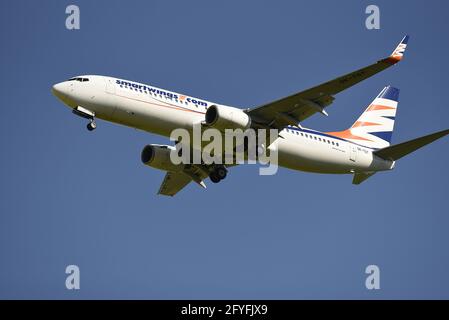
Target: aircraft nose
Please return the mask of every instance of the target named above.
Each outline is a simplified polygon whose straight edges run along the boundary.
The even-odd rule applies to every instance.
[[[68,85],[64,82],[62,82],[60,83],[54,84],[52,88],[52,93],[57,97],[61,99],[65,97],[67,89],[66,86]]]

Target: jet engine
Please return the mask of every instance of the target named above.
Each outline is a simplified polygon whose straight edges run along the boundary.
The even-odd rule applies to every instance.
[[[220,130],[229,129],[240,129],[244,130],[250,128],[251,124],[251,118],[244,112],[240,109],[232,107],[212,105],[207,110],[205,116],[205,120],[206,124],[210,126]]]
[[[152,145],[146,145],[143,149],[141,153],[141,159],[144,164],[151,167],[162,170],[172,172],[177,172],[183,170],[183,164],[175,164],[171,162],[170,155],[171,152],[175,152],[176,148],[171,146],[151,144]]]

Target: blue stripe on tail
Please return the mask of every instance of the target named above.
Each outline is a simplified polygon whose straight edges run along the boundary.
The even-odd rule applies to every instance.
[[[381,139],[389,142],[390,143],[391,143],[392,135],[393,132],[391,131],[386,131],[384,132],[369,132],[369,134],[373,135]]]
[[[399,89],[395,88],[396,87],[387,86],[378,96],[378,98],[380,98],[392,100],[398,102],[399,94]]]

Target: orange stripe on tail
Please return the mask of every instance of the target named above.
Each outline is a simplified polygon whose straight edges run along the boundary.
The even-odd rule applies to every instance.
[[[373,104],[368,107],[366,111],[384,110],[393,110],[397,109],[395,107],[391,107],[382,105],[375,105]]]
[[[350,129],[346,130],[337,132],[327,132],[327,134],[341,138],[345,139],[358,140],[368,141],[372,142],[373,141],[359,136],[353,135]]]
[[[361,127],[370,126],[380,125],[381,124],[371,122],[357,121],[356,121],[351,128]]]

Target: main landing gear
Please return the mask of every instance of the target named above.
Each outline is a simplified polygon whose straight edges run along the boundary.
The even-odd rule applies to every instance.
[[[209,177],[210,179],[213,183],[217,183],[224,179],[227,175],[227,169],[223,166],[218,166],[214,168],[214,170],[210,173]]]

